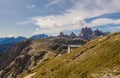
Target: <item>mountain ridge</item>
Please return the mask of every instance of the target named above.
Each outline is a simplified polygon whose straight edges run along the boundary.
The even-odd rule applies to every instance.
[[[119,68],[120,62],[120,43],[119,45],[120,39],[120,32],[116,32],[118,33],[111,34],[104,37],[100,37],[90,41],[84,45],[70,53],[54,59],[47,62],[43,65],[41,65],[37,67],[33,70],[31,70],[31,73],[35,73],[36,74],[32,77],[30,78],[119,78],[120,76],[120,66]],[[24,74],[23,76],[25,76]]]
[[[76,38],[72,39],[72,38],[59,37],[40,39],[34,40],[28,39],[15,45],[2,54],[0,56],[0,63],[1,61],[0,68],[0,78],[23,78],[32,73],[34,73],[33,77],[30,78],[104,78],[104,76],[108,77],[115,77],[115,76],[119,78],[119,70],[120,60],[119,62],[120,56],[119,51],[120,43],[119,45],[120,39],[120,32],[118,32],[116,33],[111,34],[104,36],[100,36],[94,39],[89,41],[85,41],[80,38]],[[81,47],[72,51],[72,52],[68,54],[67,52],[67,48],[69,44],[78,44],[78,41],[80,45],[81,43]],[[117,69],[118,71],[110,73],[108,72],[113,71]],[[106,73],[103,72],[106,71]],[[107,72],[106,70],[107,68]]]
[[[15,78],[19,75],[23,73],[24,71],[28,71],[33,68],[40,63],[40,64],[45,61],[46,61],[51,58],[55,58],[59,56],[59,55],[63,55],[67,53],[67,47],[69,44],[80,44],[82,45],[86,43],[86,41],[79,39],[74,39],[58,38],[49,39],[45,38],[47,39],[39,39],[35,40],[29,39],[22,42],[18,43],[14,45],[10,48],[8,49],[0,55],[0,63],[1,61],[0,68],[0,78]],[[79,40],[79,43],[78,42]]]

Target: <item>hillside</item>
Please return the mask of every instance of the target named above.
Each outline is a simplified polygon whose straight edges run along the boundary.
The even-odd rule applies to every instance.
[[[44,63],[44,61],[49,60],[49,59],[58,57],[59,54],[65,54],[67,52],[67,48],[68,44],[81,44],[82,45],[86,43],[87,42],[81,39],[74,39],[58,38],[53,38],[51,39],[45,39],[31,40],[29,39],[14,45],[12,45],[14,46],[8,49],[0,55],[0,78],[17,78],[17,76],[21,74],[25,71],[26,72],[31,70],[35,68],[35,66],[39,65],[40,64]],[[78,42],[79,40],[79,43]]]
[[[82,46],[78,49],[75,50],[69,54],[66,54],[60,57],[54,58],[56,59],[51,59],[41,64],[40,64],[34,69],[28,72],[23,74],[21,77],[23,77],[32,73],[33,73],[32,77],[30,78],[120,78],[120,32],[103,37],[100,37],[89,42]]]

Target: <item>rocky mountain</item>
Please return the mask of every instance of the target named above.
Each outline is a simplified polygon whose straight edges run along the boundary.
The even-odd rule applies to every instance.
[[[4,52],[5,50],[11,47],[15,44],[23,41],[27,39],[28,38],[22,37],[16,37],[18,38],[11,37],[8,37],[4,38],[0,38],[0,53]]]
[[[32,39],[26,40],[24,41],[16,44],[12,47],[8,49],[0,55],[0,78],[15,78],[20,77],[18,76],[25,72],[29,72],[32,68],[33,69],[40,64],[44,64],[42,63],[53,58],[57,58],[59,55],[59,54],[63,55],[67,53],[67,48],[69,44],[78,44],[82,45],[86,43],[87,42],[81,39],[76,39],[60,38],[55,38],[49,39],[45,38],[47,39],[30,40]],[[22,78],[21,76],[20,78]]]
[[[70,53],[56,58],[51,58],[53,59],[48,60],[44,63],[38,64],[35,68],[28,72],[22,74],[21,78],[28,78],[26,77],[35,78],[120,78],[120,43],[120,32],[116,32],[118,33],[111,34],[103,37],[100,37],[90,41],[84,45]]]
[[[86,28],[82,28],[79,35],[78,36],[73,32],[69,35],[64,34],[64,32],[60,32],[60,35],[59,33],[58,37],[71,38],[72,39],[77,38],[81,38],[87,40],[91,40],[100,36],[104,36],[110,34],[110,32],[103,32],[98,29],[94,30],[93,29],[89,27],[84,27]]]
[[[63,33],[65,32],[60,32],[60,35],[59,33],[58,37],[69,38],[74,39],[72,38],[77,38],[76,34],[73,32],[69,35],[65,34]]]
[[[75,39],[61,38],[57,37],[57,38],[46,39],[30,40],[26,40],[13,46],[12,48],[7,49],[4,53],[0,55],[0,78],[119,78],[120,76],[120,51],[120,32],[116,32],[118,33],[111,34],[103,37],[99,37],[86,43],[83,39],[83,41],[79,39]],[[68,54],[65,53],[67,49],[67,45],[69,44],[79,44],[84,45],[79,48]],[[60,57],[59,54],[62,54]]]
[[[63,37],[68,38],[68,35],[64,34],[64,32],[59,32],[61,33],[57,36],[59,37]]]
[[[16,78],[18,74],[20,74],[25,70],[29,70],[29,68],[31,68],[36,65],[36,64],[48,59],[49,57],[51,58],[54,54],[53,52],[47,51],[48,50],[43,48],[39,50],[39,48],[40,44],[38,44],[38,42],[41,43],[38,41],[35,42],[30,40],[25,40],[27,41],[24,41],[15,45],[11,48],[10,48],[0,56],[0,78]],[[35,49],[36,48],[38,49]]]
[[[76,38],[77,37],[75,33],[73,32],[68,36],[71,38]]]
[[[14,37],[10,37],[0,38],[0,45],[5,44],[14,44],[20,42],[21,42],[27,39],[28,38],[20,36],[16,38]],[[37,34],[39,35],[34,35],[31,37],[29,38],[35,40],[37,39],[46,38],[49,36],[45,34]]]
[[[120,60],[119,62],[120,58],[120,47],[120,32],[119,32],[105,36],[101,36],[101,31],[97,30],[91,31],[91,29],[90,28],[86,28],[89,29],[89,33],[91,32],[95,37],[99,35],[101,37],[98,37],[88,42],[89,41],[76,36],[73,32],[67,37],[63,37],[64,33],[60,33],[62,37],[55,37],[39,39],[35,40],[31,39],[28,39],[21,42],[15,44],[3,51],[0,55],[0,78],[117,78],[115,77],[119,78],[120,76]],[[81,45],[81,47],[72,51],[72,52],[68,54],[67,52],[69,44],[70,45]],[[86,29],[85,27],[83,31],[87,30]],[[69,37],[71,36],[72,38]]]
[[[14,37],[10,37],[0,38],[0,53],[4,52],[5,50],[20,42],[21,42],[27,39],[26,37],[22,37],[20,36],[16,38]],[[35,35],[29,38],[35,40],[37,39],[46,38],[49,36],[44,34],[38,34],[40,35]]]
[[[81,32],[79,36],[80,37],[87,40],[91,40],[92,39],[93,31],[91,28],[85,27],[87,28],[83,28],[82,27]]]
[[[28,38],[22,37],[16,37],[18,38],[10,37],[6,37],[4,38],[0,38],[0,44],[12,44],[10,43],[14,44],[25,40]]]
[[[93,31],[93,37],[91,38],[95,38],[99,36],[104,36],[108,34],[110,34],[110,32],[103,32],[97,29]]]
[[[10,48],[15,44],[4,44],[0,45],[0,53],[6,52],[4,51],[9,48]]]
[[[65,36],[63,32],[60,32],[59,37],[64,37]]]
[[[90,40],[100,36],[104,36],[111,33],[107,32],[103,32],[97,29],[95,30],[90,29],[92,28],[86,27],[84,28],[82,28],[80,33],[79,36],[80,37],[87,40]]]
[[[39,35],[35,35],[31,37],[30,38],[34,40],[38,39],[47,38],[49,36],[45,34],[37,34]]]

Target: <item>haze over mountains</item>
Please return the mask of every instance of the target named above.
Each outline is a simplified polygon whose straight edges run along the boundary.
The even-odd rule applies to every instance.
[[[28,39],[28,38],[20,36],[16,38],[14,37],[10,37],[0,38],[0,44],[13,44],[24,41],[24,40]],[[35,40],[36,39],[47,38],[49,36],[44,34],[38,34],[40,35],[35,35],[29,38]]]
[[[14,37],[10,37],[0,38],[0,52],[3,52],[7,49],[18,43],[28,39],[28,38],[20,36],[16,38]],[[40,35],[35,35],[29,38],[34,40],[48,37],[47,35],[43,34],[38,34]]]

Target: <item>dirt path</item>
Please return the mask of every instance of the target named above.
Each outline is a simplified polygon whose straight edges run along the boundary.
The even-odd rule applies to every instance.
[[[23,78],[30,78],[36,74],[37,73],[32,73],[34,74],[31,74]]]

